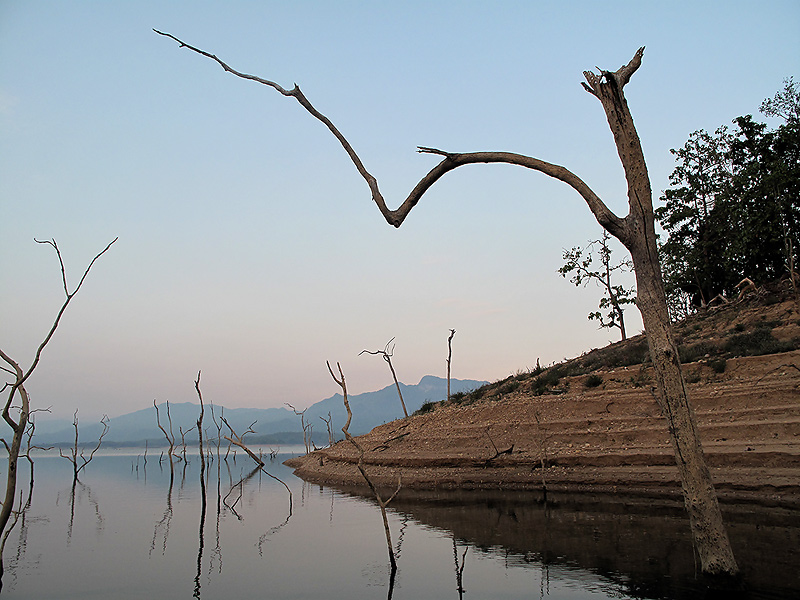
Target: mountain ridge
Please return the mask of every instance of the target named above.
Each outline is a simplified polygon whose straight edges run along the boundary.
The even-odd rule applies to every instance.
[[[222,436],[228,434],[227,428],[219,419],[222,414],[240,436],[253,424],[254,434],[248,434],[247,441],[254,444],[272,444],[303,443],[303,435],[300,417],[287,408],[231,408],[216,404],[205,403],[205,427],[211,435],[219,424]],[[155,409],[151,406],[109,419],[109,430],[103,441],[103,446],[167,446],[167,439],[157,425]],[[378,425],[404,417],[394,383],[381,389],[348,396],[353,414],[350,432],[365,433]],[[341,429],[347,418],[341,393],[337,393],[309,406],[303,413],[304,423],[312,425],[312,442],[318,446],[327,445],[329,436],[326,422],[330,414],[331,432],[338,439],[342,438]],[[181,443],[181,434],[189,441],[195,442],[196,434],[186,437],[189,432],[193,432],[199,412],[199,404],[189,402],[169,403],[169,418],[166,402],[158,405],[161,425],[170,432],[170,417],[176,446]],[[424,402],[444,399],[446,395],[446,379],[431,375],[424,375],[416,385],[399,384],[409,414],[419,409]],[[33,443],[42,446],[71,446],[74,441],[74,428],[68,420],[42,421],[41,428],[38,424]],[[79,424],[79,445],[84,446],[94,445],[102,431],[102,424],[96,422]],[[451,393],[465,392],[483,385],[486,381],[451,379]]]

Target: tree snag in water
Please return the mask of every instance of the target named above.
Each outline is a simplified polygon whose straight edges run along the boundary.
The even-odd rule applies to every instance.
[[[367,171],[355,150],[333,123],[310,103],[296,84],[290,91],[269,80],[236,71],[214,55],[187,44],[170,34],[155,30],[157,34],[171,38],[184,47],[215,61],[228,73],[269,86],[285,96],[294,98],[315,118],[322,122],[341,144],[369,188],[373,200],[388,223],[398,228],[427,190],[446,173],[464,165],[484,163],[499,163],[516,165],[537,171],[566,183],[582,197],[598,223],[619,240],[631,253],[637,284],[637,307],[641,312],[657,382],[657,401],[668,423],[668,429],[681,479],[685,506],[689,515],[694,545],[700,558],[702,571],[710,575],[737,575],[738,571],[700,441],[693,409],[689,402],[669,318],[656,241],[650,180],[640,141],[623,92],[624,87],[641,65],[644,47],[640,48],[629,62],[615,71],[584,71],[583,88],[599,100],[604,110],[627,180],[629,213],[623,218],[617,216],[582,179],[568,169],[536,158],[509,152],[483,152],[455,153],[427,147],[418,147],[419,152],[441,156],[442,160],[422,178],[398,208],[390,211],[378,187],[377,179]]]
[[[64,454],[63,450],[59,447],[59,455],[63,458],[69,460],[73,468],[73,481],[77,481],[79,473],[89,464],[100,447],[103,439],[109,430],[108,416],[104,415],[100,422],[103,426],[103,430],[100,435],[96,445],[87,458],[82,450],[79,451],[79,423],[77,415],[78,411],[76,408],[73,418],[73,427],[75,431],[73,445],[70,449],[68,454]]]
[[[381,512],[384,527],[391,567],[391,579],[393,582],[397,566],[391,538],[391,533],[386,512],[386,507],[393,500],[400,490],[402,486],[402,481],[399,476],[397,487],[388,499],[384,500],[367,474],[363,464],[365,451],[355,438],[349,433],[349,427],[352,420],[352,412],[350,408],[347,391],[345,378],[339,362],[337,366],[339,373],[339,378],[336,377],[329,363],[325,362],[332,377],[342,390],[344,404],[347,412],[348,418],[342,429],[346,439],[357,449],[359,456],[357,467],[368,486],[375,497]]]
[[[31,365],[25,370],[0,348],[0,357],[10,368],[0,366],[0,370],[13,376],[13,381],[5,383],[0,391],[7,392],[7,398],[3,408],[2,416],[13,432],[11,446],[2,440],[8,453],[8,469],[5,494],[0,512],[0,536],[4,533],[13,509],[16,494],[17,464],[22,440],[26,430],[29,416],[31,412],[29,395],[24,385],[39,364],[42,353],[54,335],[69,304],[80,289],[94,264],[119,238],[115,238],[100,252],[90,262],[73,291],[69,291],[64,263],[55,239],[41,241],[34,239],[36,243],[51,245],[56,253],[60,267],[65,298],[48,333],[38,347]],[[16,417],[11,415],[12,405],[18,395],[20,399],[19,413]],[[2,586],[2,576],[3,572],[2,553],[0,553],[0,590]]]
[[[232,436],[223,436],[224,439],[244,450],[256,463],[260,468],[265,464],[262,459],[248,448],[244,443],[244,436],[248,433],[254,433],[256,432],[252,429],[255,424],[255,421],[251,424],[245,432],[240,437],[228,422],[226,418],[221,417],[221,420],[229,430]]]

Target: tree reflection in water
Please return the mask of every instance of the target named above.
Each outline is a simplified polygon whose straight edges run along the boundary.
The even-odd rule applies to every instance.
[[[465,546],[460,558],[459,555],[456,537],[452,535],[456,580],[456,584],[459,597],[459,600],[463,600],[463,595],[465,591],[463,584],[463,574],[465,566],[465,561],[468,549],[468,546]]]
[[[288,468],[277,463],[272,468],[302,500],[291,516],[284,488],[273,481],[226,464],[209,465],[199,486],[199,452],[195,445],[180,492],[181,471],[151,468],[146,482],[129,471],[136,454],[98,457],[87,469],[72,498],[71,469],[57,456],[36,460],[36,489],[7,541],[7,577],[2,596],[11,600],[34,597],[73,599],[88,597],[188,597],[194,592],[203,597],[255,597],[269,583],[269,597],[278,600],[300,597],[356,600],[390,596],[397,600],[431,597],[464,599],[490,597],[556,598],[565,595],[600,598],[696,598],[700,593],[681,501],[626,498],[618,496],[568,496],[549,489],[546,506],[536,494],[512,492],[420,492],[405,488],[388,511],[398,568],[394,578],[379,534],[378,509],[369,490],[323,488],[290,477]],[[755,597],[791,597],[800,587],[800,513],[794,509],[726,506],[732,539]],[[30,495],[29,469],[21,469],[23,494]],[[214,489],[218,490],[219,524],[212,522]],[[209,495],[203,520],[201,486]],[[236,508],[240,521],[222,499],[233,489],[226,503]]]
[[[163,535],[163,541],[161,545],[162,549],[162,557],[166,552],[168,535],[173,513],[172,496],[174,484],[174,465],[170,454],[170,473],[169,482],[166,499],[166,506],[161,520],[157,522],[154,528],[153,537],[151,544],[150,553],[155,549],[156,541],[159,536],[159,530]]]
[[[86,499],[94,509],[96,524],[96,529],[98,533],[102,532],[104,527],[104,518],[100,510],[99,503],[92,493],[91,488],[77,479],[73,479],[70,490],[69,498],[70,512],[67,534],[67,546],[71,543],[75,518],[76,499],[78,504]]]

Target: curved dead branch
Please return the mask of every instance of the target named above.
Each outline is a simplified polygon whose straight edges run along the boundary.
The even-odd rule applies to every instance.
[[[323,123],[342,145],[359,173],[368,185],[373,199],[387,222],[398,228],[428,189],[444,175],[458,167],[470,164],[501,163],[516,165],[535,170],[567,183],[581,195],[599,223],[617,237],[625,235],[624,221],[614,214],[590,188],[576,175],[564,167],[534,158],[509,152],[486,152],[454,153],[427,147],[418,147],[418,152],[443,156],[443,160],[423,177],[400,206],[394,210],[389,209],[379,189],[377,179],[368,171],[352,146],[330,119],[318,111],[304,95],[296,83],[292,89],[287,89],[272,81],[235,70],[216,56],[184,42],[173,35],[154,29],[155,33],[169,38],[179,43],[180,47],[189,49],[216,62],[226,71],[238,77],[266,85],[287,97],[293,97],[314,117]],[[636,57],[630,64],[617,72],[617,80],[626,83],[635,70],[630,68]],[[592,73],[593,78],[586,81],[598,81],[603,78]],[[640,64],[643,47],[637,54]]]

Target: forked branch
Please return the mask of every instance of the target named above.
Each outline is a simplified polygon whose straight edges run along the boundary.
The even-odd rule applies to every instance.
[[[39,363],[43,351],[52,338],[68,305],[80,289],[93,265],[110,247],[119,238],[116,238],[92,259],[74,290],[70,292],[67,283],[65,267],[60,251],[54,239],[46,242],[36,242],[49,244],[55,249],[61,270],[65,299],[53,322],[51,327],[44,339],[37,348],[31,364],[26,371],[0,348],[0,357],[9,367],[1,367],[3,371],[13,376],[13,381],[5,383],[0,391],[7,394],[2,413],[3,419],[13,431],[10,447],[3,439],[8,455],[8,465],[5,494],[0,512],[0,535],[8,534],[6,529],[15,503],[17,463],[23,436],[26,432],[30,411],[30,398],[25,387],[25,383]],[[18,416],[15,420],[10,411],[18,394],[20,398],[20,403]],[[0,585],[3,571],[2,558],[2,548],[0,548]],[[74,478],[77,482],[77,471]]]
[[[387,342],[385,349],[376,351],[363,350],[358,354],[360,355],[365,353],[373,355],[381,355],[388,365],[391,371],[405,417],[408,417],[408,413],[404,401],[397,377],[391,361],[394,349],[394,344],[392,344],[394,337]]]
[[[79,429],[78,410],[76,409],[73,417],[74,441],[68,455],[64,454],[63,450],[59,447],[59,455],[63,458],[69,460],[73,467],[73,480],[78,482],[78,476],[83,469],[89,464],[100,447],[103,439],[109,430],[109,418],[104,414],[100,422],[103,427],[102,431],[95,446],[87,457],[84,450],[79,448]]]
[[[581,195],[600,224],[616,237],[625,235],[625,223],[607,207],[585,182],[566,168],[531,157],[507,152],[488,152],[454,153],[427,147],[418,147],[418,152],[443,156],[443,160],[423,177],[400,206],[395,210],[390,210],[378,187],[377,179],[368,171],[350,143],[328,118],[317,110],[303,94],[296,83],[290,91],[272,81],[237,71],[216,56],[186,43],[173,35],[153,29],[156,33],[174,40],[183,47],[215,61],[226,71],[241,78],[267,85],[287,97],[293,97],[315,118],[322,122],[342,145],[359,173],[370,188],[372,198],[388,223],[398,228],[427,190],[444,175],[455,168],[469,164],[492,163],[512,164],[535,170],[567,183]],[[617,71],[617,81],[624,85],[636,69],[632,66],[636,60],[636,56],[629,64]],[[642,48],[637,54],[640,64]],[[596,81],[599,76],[592,74]]]
[[[263,467],[265,463],[262,459],[247,447],[244,442],[244,436],[248,433],[256,433],[252,428],[255,423],[254,421],[240,437],[231,426],[225,417],[220,417],[222,422],[229,429],[231,436],[223,436],[223,438],[242,449],[257,463],[258,467]]]
[[[55,239],[43,241],[33,239],[37,243],[50,245],[55,249],[59,262],[65,295],[65,299],[55,318],[51,327],[44,339],[37,348],[33,361],[27,370],[23,371],[19,364],[0,349],[0,356],[12,369],[3,368],[3,370],[15,375],[15,380],[12,384],[3,411],[3,419],[15,430],[20,427],[24,431],[24,424],[18,424],[8,413],[17,392],[24,395],[23,401],[27,399],[27,394],[24,393],[24,384],[39,363],[43,351],[52,338],[60,323],[61,319],[73,297],[78,293],[95,262],[117,241],[117,237],[92,259],[74,290],[70,292],[68,288],[64,263]]]

